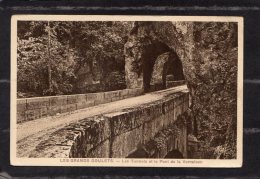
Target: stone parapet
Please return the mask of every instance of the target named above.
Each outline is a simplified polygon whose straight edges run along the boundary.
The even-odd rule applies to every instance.
[[[31,153],[29,157],[35,157],[68,158],[70,157],[75,158],[123,158],[127,157],[141,146],[144,146],[152,140],[162,131],[173,125],[182,126],[178,124],[185,121],[181,116],[187,109],[189,98],[188,92],[178,92],[164,97],[163,99],[120,111],[96,116],[79,120],[51,134],[50,135],[49,139],[41,142]],[[175,143],[170,146],[170,150],[176,147],[186,156],[187,150],[187,132],[185,127],[178,128],[181,132]],[[162,157],[166,151],[159,151],[160,155],[153,156]]]
[[[139,88],[134,89],[128,89],[113,91],[97,93],[80,94],[72,95],[51,96],[45,97],[39,97],[29,98],[17,99],[17,123],[19,123],[49,116],[53,116],[58,114],[70,112],[81,109],[93,106],[110,102],[125,99],[131,97],[138,96],[143,94],[143,89]]]

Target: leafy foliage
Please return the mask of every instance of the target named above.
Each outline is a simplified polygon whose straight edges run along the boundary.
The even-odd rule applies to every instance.
[[[18,41],[18,82],[18,91],[25,92],[33,92],[40,95],[51,94],[61,94],[70,92],[72,89],[72,81],[75,76],[73,70],[75,65],[75,61],[71,58],[72,54],[69,54],[69,49],[63,46],[57,39],[55,28],[57,27],[58,23],[53,23],[53,27],[51,28],[51,32],[50,41],[51,39],[50,58],[48,55],[48,47],[47,22],[31,22],[29,27],[29,31],[19,36]],[[48,75],[47,66],[50,59],[52,74],[52,79],[53,91],[48,91]]]
[[[237,118],[236,114],[237,94],[237,67],[238,53],[237,44],[238,40],[237,33],[237,24],[232,22],[227,23],[223,22],[154,22],[152,23],[143,23],[139,24],[138,32],[138,36],[155,41],[159,41],[167,45],[176,52],[182,61],[185,75],[191,95],[190,117],[194,120],[195,127],[193,131],[201,142],[201,149],[204,154],[203,158],[236,158],[236,122]]]
[[[222,152],[222,158],[232,158],[236,157],[236,123],[237,115],[236,117],[237,81],[237,24],[233,23],[195,23],[194,34],[196,52],[194,56],[193,65],[193,78],[188,81],[193,94],[192,108],[194,116],[198,123],[198,138],[205,142],[206,149],[214,152],[214,148],[219,151],[214,153]]]
[[[123,47],[128,33],[129,23],[125,22],[74,22],[50,21],[48,27],[48,22],[44,21],[18,21],[18,56],[17,60],[18,64],[18,94],[23,93],[34,93],[38,96],[45,95],[49,95],[78,93],[77,82],[79,77],[78,72],[82,66],[87,65],[89,66],[94,81],[104,80],[108,84],[106,77],[112,72],[122,73],[124,69]],[[52,89],[51,92],[48,83],[48,71],[47,67],[50,62],[51,69],[51,81]]]

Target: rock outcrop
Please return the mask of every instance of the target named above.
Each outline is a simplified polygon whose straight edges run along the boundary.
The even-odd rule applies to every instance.
[[[188,37],[191,33],[188,29],[187,24],[181,25],[186,28],[176,28],[176,25],[171,22],[135,22],[134,26],[131,32],[128,40],[125,46],[125,63],[126,83],[128,88],[143,87],[145,91],[150,91],[151,83],[157,83],[159,79],[163,79],[162,78],[164,59],[166,60],[164,53],[170,53],[172,58],[176,59],[176,64],[172,64],[175,62],[171,61],[172,65],[169,65],[170,68],[176,68],[167,71],[175,71],[182,74],[177,75],[177,79],[184,79],[182,64],[180,60],[190,58],[190,50],[184,50],[186,47],[184,37],[179,34],[186,33]],[[159,61],[162,59],[162,62]],[[158,56],[163,55],[160,57]]]
[[[78,93],[84,93],[95,92],[110,91],[124,89],[126,88],[125,80],[124,67],[124,62],[123,64],[124,59],[117,59],[111,58],[113,59],[106,59],[100,60],[100,64],[95,61],[94,60],[93,64],[89,64],[85,63],[85,64],[79,67],[79,69],[76,74],[77,75],[77,79],[76,83],[75,90]]]
[[[141,62],[142,48],[138,38],[135,36],[130,36],[127,43],[125,45],[125,50],[124,48],[125,54],[125,66],[126,80],[126,84],[128,88],[134,88],[143,87],[143,84],[138,82],[141,81],[142,81],[143,75],[142,77],[140,66],[141,66]]]

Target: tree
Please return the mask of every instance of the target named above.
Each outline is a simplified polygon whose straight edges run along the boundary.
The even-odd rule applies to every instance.
[[[48,43],[47,47],[48,59],[48,78],[49,92],[52,93],[52,84],[51,65],[52,61],[51,63],[51,51],[50,53],[51,47],[51,32],[50,23],[48,20],[48,24],[46,29],[48,32]]]
[[[124,56],[123,52],[124,44],[126,40],[130,23],[126,22],[113,22],[77,21],[49,21],[18,21],[18,28],[18,91],[25,93],[34,92],[37,96],[45,95],[66,94],[79,93],[77,86],[78,81],[82,80],[78,74],[82,66],[87,65],[89,66],[94,80],[99,81],[103,86],[108,87],[110,82],[111,74],[115,74],[124,77]],[[125,79],[116,77],[116,83],[121,83]],[[110,88],[105,89],[95,89],[98,90],[110,90]],[[118,88],[124,87],[119,85]]]
[[[26,22],[18,22],[18,33],[19,31],[19,27],[27,25],[27,32],[23,33],[19,33],[18,40],[18,91],[26,93],[31,92],[37,95],[41,95],[60,94],[70,92],[72,89],[71,83],[74,77],[73,68],[75,64],[73,59],[69,58],[70,54],[66,51],[62,45],[58,40],[55,28],[58,24],[55,22],[50,23],[42,21],[33,21],[29,23],[25,21]],[[54,75],[50,76],[52,72]]]

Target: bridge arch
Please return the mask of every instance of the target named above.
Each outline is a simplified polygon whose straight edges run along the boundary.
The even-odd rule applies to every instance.
[[[180,159],[184,158],[183,154],[178,150],[171,150],[173,151],[168,152],[166,156],[163,158],[170,159]]]

